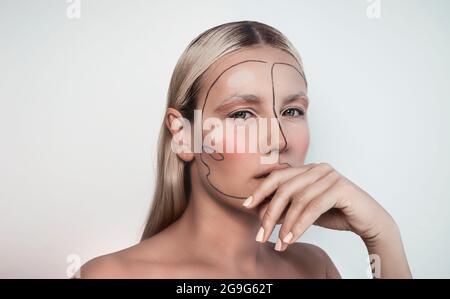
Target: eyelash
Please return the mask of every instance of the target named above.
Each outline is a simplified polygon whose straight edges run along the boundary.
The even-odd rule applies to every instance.
[[[303,117],[305,113],[304,110],[298,108],[292,107],[286,109],[282,112],[285,112],[292,109],[296,111],[298,111],[298,116],[302,117],[302,115]],[[293,117],[295,117],[294,115]]]
[[[233,112],[228,115],[227,117],[235,119],[240,118],[235,116],[238,114],[241,113],[249,113],[253,115],[254,115],[253,113],[247,110],[239,110],[234,112]],[[248,118],[243,118],[246,119]]]
[[[235,116],[239,113],[249,113],[253,115],[255,114],[248,110],[239,110],[234,112],[233,112],[228,115],[227,117],[235,119],[240,118]],[[298,112],[298,116],[302,117],[303,115],[304,117],[305,112],[301,109],[293,107],[292,107],[285,109],[282,113],[282,114],[287,111],[292,109]],[[293,116],[291,117],[295,117],[297,116]],[[248,118],[243,118],[246,119]]]

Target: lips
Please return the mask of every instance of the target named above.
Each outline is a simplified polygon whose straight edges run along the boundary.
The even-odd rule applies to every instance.
[[[254,177],[257,179],[263,179],[270,175],[270,173],[274,171],[274,170],[283,169],[289,167],[289,165],[287,164],[278,164],[278,165],[271,167],[261,172]]]
[[[265,173],[261,175],[256,176],[255,178],[260,179],[266,178],[270,173],[271,172],[266,172],[268,173]]]

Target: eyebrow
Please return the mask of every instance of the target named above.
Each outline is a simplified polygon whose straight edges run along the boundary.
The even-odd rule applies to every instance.
[[[216,111],[220,110],[224,110],[228,107],[232,105],[241,104],[251,104],[255,105],[260,103],[261,101],[259,97],[255,95],[251,94],[232,94],[224,99],[220,105],[215,109]],[[308,104],[309,103],[309,99],[307,95],[302,91],[299,92],[285,97],[283,103],[287,102],[288,103],[302,98],[306,100]]]

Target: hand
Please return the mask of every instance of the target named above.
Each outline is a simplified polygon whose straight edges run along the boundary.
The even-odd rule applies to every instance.
[[[262,224],[262,228],[256,239],[261,242],[266,242],[272,233],[276,224],[282,224],[275,250],[286,250],[288,245],[294,242],[313,224],[331,229],[352,231],[361,237],[365,242],[376,243],[385,230],[395,231],[395,223],[390,215],[368,194],[342,175],[327,163],[317,163],[273,171],[258,187],[251,197],[243,204],[249,209],[257,207]],[[264,200],[274,194],[269,202]]]

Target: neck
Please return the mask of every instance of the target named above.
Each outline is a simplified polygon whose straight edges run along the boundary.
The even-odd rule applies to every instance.
[[[255,211],[242,211],[236,208],[230,206],[218,199],[214,198],[195,182],[195,174],[192,173],[192,190],[186,210],[177,222],[177,228],[182,238],[186,240],[184,246],[197,256],[206,261],[217,266],[251,271],[256,269],[257,264],[261,263],[267,253],[265,245],[255,241],[256,234],[260,226],[260,222]]]

